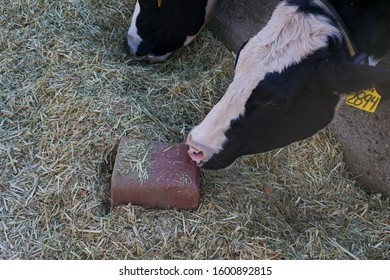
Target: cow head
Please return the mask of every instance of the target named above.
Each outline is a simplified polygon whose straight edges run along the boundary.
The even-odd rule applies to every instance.
[[[234,79],[222,98],[199,125],[193,128],[187,139],[188,150],[190,157],[205,169],[218,169],[230,166],[238,156],[263,152],[282,147],[294,142],[311,136],[331,122],[343,93],[362,89],[388,82],[390,73],[388,69],[353,64],[348,57],[346,49],[337,30],[325,16],[300,12],[296,7],[283,3],[278,6],[266,27],[254,37],[248,41],[239,54],[237,59]]]
[[[128,31],[126,44],[130,53],[141,59],[145,59],[152,63],[162,61],[168,58],[172,52],[190,43],[196,36],[202,27],[210,18],[214,7],[217,1],[213,0],[137,0],[130,27]]]

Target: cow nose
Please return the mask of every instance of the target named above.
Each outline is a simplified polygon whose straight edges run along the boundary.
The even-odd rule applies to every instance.
[[[125,47],[128,54],[134,56],[138,57],[139,56],[138,54],[137,47],[135,47],[130,43],[126,39],[125,43]]]
[[[189,145],[187,143],[188,147],[188,153],[191,159],[199,165],[206,157],[206,155],[204,151],[197,148]]]

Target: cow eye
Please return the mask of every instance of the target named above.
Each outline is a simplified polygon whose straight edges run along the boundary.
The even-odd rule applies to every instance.
[[[286,99],[278,98],[273,98],[269,99],[269,100],[265,102],[265,105],[272,107],[278,107],[285,106],[287,104],[287,100]]]
[[[263,106],[277,107],[285,105],[287,103],[287,99],[283,97],[272,94],[265,94],[263,95],[258,97],[256,103],[257,103]]]

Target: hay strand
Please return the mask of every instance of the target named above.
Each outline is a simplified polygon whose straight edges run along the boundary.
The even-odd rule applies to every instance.
[[[0,259],[390,259],[390,201],[377,195],[368,196],[347,172],[340,149],[330,131],[324,131],[306,140],[272,152],[239,159],[232,169],[214,172],[203,172],[201,186],[201,204],[196,211],[156,210],[128,205],[109,211],[109,183],[119,139],[124,136],[139,141],[143,139],[181,143],[191,128],[201,120],[224,93],[233,77],[234,56],[206,30],[202,31],[199,38],[192,44],[173,55],[167,63],[152,65],[141,63],[127,56],[123,43],[135,1],[97,1],[93,0],[59,1],[18,1],[0,2]]]

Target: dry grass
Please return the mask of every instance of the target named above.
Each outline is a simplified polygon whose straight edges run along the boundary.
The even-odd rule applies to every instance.
[[[151,142],[145,140],[135,139],[128,139],[122,143],[124,143],[122,148],[118,149],[119,156],[117,166],[118,173],[121,175],[125,175],[131,173],[136,174],[140,182],[143,182],[149,179],[149,173],[152,162],[151,156],[153,147]]]
[[[185,48],[164,64],[152,65],[136,63],[124,53],[123,43],[134,1],[98,1],[94,0],[52,1],[8,1],[0,0],[0,259],[294,259],[390,259],[390,201],[379,196],[368,196],[345,171],[342,154],[331,133],[326,131],[307,140],[270,153],[242,158],[231,171],[203,172],[201,188],[201,205],[196,211],[156,210],[133,206],[119,207],[111,212],[109,206],[109,182],[117,146],[121,137],[181,142],[191,127],[200,121],[221,96],[231,80],[234,57],[205,30],[190,48]]]

